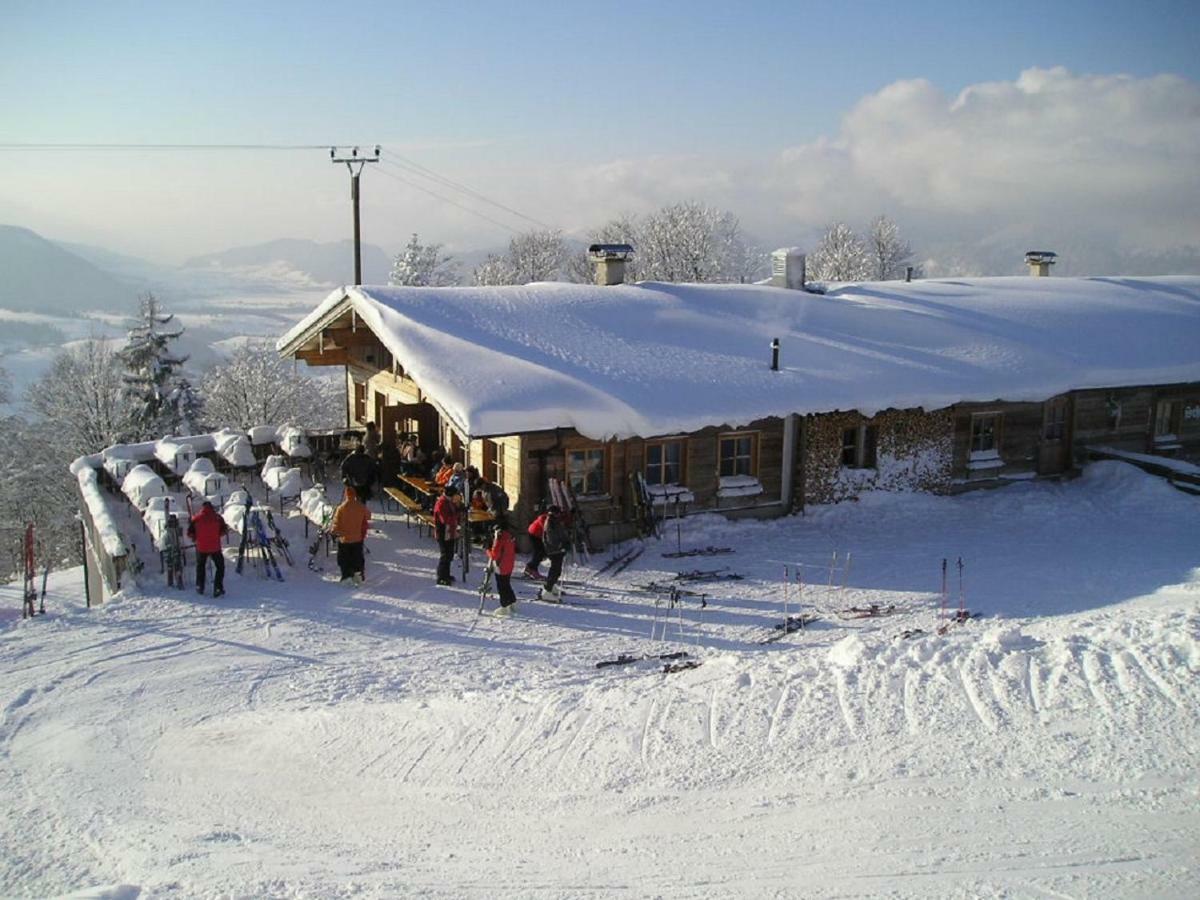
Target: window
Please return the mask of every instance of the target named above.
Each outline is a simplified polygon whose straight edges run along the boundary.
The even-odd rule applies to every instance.
[[[607,494],[605,474],[605,457],[606,453],[604,448],[589,449],[568,451],[566,455],[566,463],[567,481],[572,491],[578,496]]]
[[[354,384],[354,412],[355,420],[361,422],[365,421],[366,415],[366,384],[356,381]]]
[[[970,458],[975,459],[992,459],[999,458],[998,445],[1000,414],[994,413],[980,413],[972,415],[971,431]]]
[[[719,475],[723,477],[737,475],[756,476],[757,462],[757,433],[733,434],[719,436]]]
[[[843,467],[852,468],[874,468],[876,464],[876,453],[877,435],[876,426],[860,425],[843,429],[841,463]]]
[[[1179,403],[1173,400],[1161,400],[1157,402],[1154,429],[1154,436],[1156,440],[1174,440],[1177,432],[1177,426]]]
[[[1066,431],[1066,416],[1067,404],[1066,400],[1051,400],[1044,405],[1043,440],[1048,441],[1060,441],[1064,439]]]
[[[483,440],[483,467],[482,474],[485,479],[503,487],[504,485],[504,446],[497,441]]]
[[[645,449],[646,455],[645,477],[647,485],[677,485],[683,483],[683,441],[669,441],[647,444]]]
[[[382,418],[387,399],[385,394],[375,391],[374,394],[374,422],[378,425],[382,423]]]

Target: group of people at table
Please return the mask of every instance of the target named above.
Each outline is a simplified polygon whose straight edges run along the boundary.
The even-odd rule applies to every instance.
[[[503,615],[513,611],[517,599],[510,583],[518,547],[508,517],[509,498],[501,486],[485,480],[473,466],[464,466],[447,454],[435,454],[436,464],[426,469],[424,453],[412,438],[394,442],[383,442],[374,423],[368,423],[366,434],[342,463],[341,473],[346,495],[334,513],[331,530],[338,540],[338,563],[342,579],[362,583],[364,572],[363,547],[371,516],[366,504],[377,487],[394,487],[386,481],[395,481],[409,489],[423,506],[431,503],[433,531],[440,551],[435,584],[448,587],[456,581],[449,571],[463,526],[495,524],[487,552]],[[548,558],[550,566],[542,591],[547,598],[561,599],[557,584],[568,543],[567,530],[558,506],[552,506],[537,517],[527,530],[534,549],[523,573],[529,578],[540,580],[539,564]]]

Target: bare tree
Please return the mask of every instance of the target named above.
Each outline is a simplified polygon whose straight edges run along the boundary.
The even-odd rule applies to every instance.
[[[857,281],[868,280],[871,276],[871,265],[866,246],[846,224],[838,222],[828,226],[816,249],[808,258],[809,277],[821,281]]]
[[[344,419],[344,385],[334,379],[309,377],[293,372],[291,364],[280,357],[268,341],[247,341],[234,352],[227,361],[208,369],[202,380],[208,418],[214,425],[248,429],[257,425],[293,423],[312,428],[334,427]]]
[[[442,254],[442,243],[422,244],[417,233],[414,232],[410,241],[402,252],[395,257],[389,279],[390,285],[428,287],[459,285],[458,263],[451,256]]]
[[[901,238],[899,229],[895,222],[885,215],[881,215],[872,221],[867,240],[867,247],[872,271],[871,276],[874,280],[894,280],[904,277],[907,266],[912,264],[913,252],[909,243]]]
[[[522,284],[560,279],[567,262],[568,252],[561,231],[553,229],[530,231],[514,236],[510,241],[507,253],[501,257],[491,255],[474,272],[475,283],[481,285]]]
[[[50,423],[57,435],[56,444],[64,449],[69,459],[82,454],[94,453],[121,440],[129,430],[132,411],[122,385],[123,360],[106,339],[91,338],[78,345],[62,350],[54,359],[45,375],[30,387],[26,394],[27,404],[42,422]]]

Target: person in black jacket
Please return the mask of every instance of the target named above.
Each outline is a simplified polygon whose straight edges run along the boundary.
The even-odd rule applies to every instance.
[[[377,474],[376,462],[366,452],[362,442],[358,442],[353,451],[343,462],[341,468],[343,483],[347,486],[354,488],[359,500],[365,504],[371,497],[371,488],[376,480]]]

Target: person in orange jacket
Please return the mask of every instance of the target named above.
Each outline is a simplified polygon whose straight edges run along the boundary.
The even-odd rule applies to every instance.
[[[459,511],[457,503],[459,493],[456,487],[447,486],[435,503],[433,509],[433,518],[435,534],[440,550],[436,583],[440,586],[452,585],[456,579],[449,573],[459,532]]]
[[[337,558],[342,580],[353,579],[356,583],[362,583],[365,569],[364,544],[371,516],[369,510],[358,498],[357,491],[348,485],[345,489],[344,500],[335,510],[331,525],[331,531],[338,539]]]
[[[499,516],[496,520],[496,527],[493,542],[488,551],[499,596],[501,610],[511,610],[517,600],[511,585],[511,575],[515,565],[516,553],[516,542],[511,530],[506,516]]]

